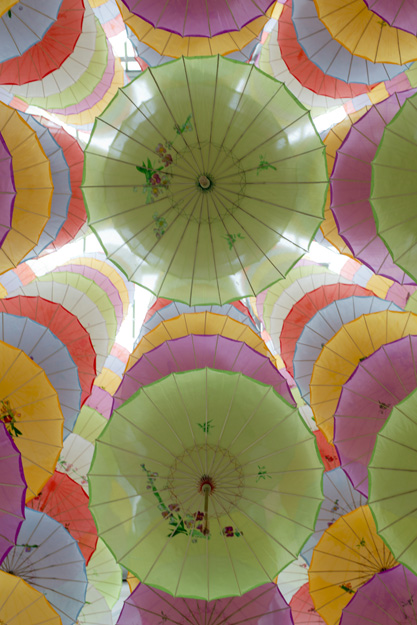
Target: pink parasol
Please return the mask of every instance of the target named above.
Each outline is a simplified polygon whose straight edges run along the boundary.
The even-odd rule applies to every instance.
[[[394,2],[391,0],[364,0],[370,10],[380,16],[383,21],[394,27],[405,31],[417,36],[417,4],[416,0],[403,0],[400,2]]]
[[[1,134],[0,135],[0,245],[2,244],[11,227],[13,210],[16,193],[14,181],[12,158],[5,142]]]

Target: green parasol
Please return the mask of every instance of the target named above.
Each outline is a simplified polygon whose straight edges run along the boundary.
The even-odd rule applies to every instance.
[[[417,488],[416,468],[417,454],[417,389],[394,407],[385,424],[378,434],[373,456],[368,468],[369,480],[369,505],[376,523],[378,533],[388,546],[397,560],[409,568],[415,573],[417,572],[417,526],[416,522],[417,516],[415,495]]]
[[[416,281],[417,277],[417,214],[416,209],[417,187],[417,94],[407,100],[394,118],[386,127],[375,157],[372,163],[372,179],[371,202],[375,217],[378,234],[384,240],[395,262]]]
[[[92,556],[86,569],[88,581],[104,598],[109,608],[113,608],[119,598],[122,587],[122,569],[116,562],[113,556],[103,541],[99,538],[96,549]]]
[[[101,537],[113,552],[118,561],[145,583],[175,595],[209,600],[241,594],[264,583],[271,582],[280,570],[295,559],[302,545],[311,533],[322,497],[321,478],[323,468],[317,453],[314,438],[294,409],[270,387],[238,373],[203,369],[170,375],[141,389],[115,411],[98,441],[89,474],[90,504]]]
[[[95,124],[85,155],[83,191],[91,228],[97,234],[108,257],[125,272],[128,278],[160,296],[194,305],[223,303],[257,293],[283,277],[307,249],[322,220],[328,180],[323,144],[311,120],[309,113],[281,83],[263,73],[254,66],[218,57],[179,58],[156,68],[149,68],[121,90]]]

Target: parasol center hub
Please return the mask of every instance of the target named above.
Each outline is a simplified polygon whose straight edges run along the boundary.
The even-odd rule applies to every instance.
[[[205,475],[201,477],[199,485],[199,491],[206,495],[206,496],[211,494],[215,488],[215,484],[213,479],[210,477]]]
[[[199,186],[204,190],[207,190],[211,187],[212,183],[212,182],[209,177],[203,174],[199,176],[198,181]]]

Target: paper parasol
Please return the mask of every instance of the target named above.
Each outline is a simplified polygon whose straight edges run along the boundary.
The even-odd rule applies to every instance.
[[[394,567],[398,564],[380,537],[377,535],[374,521],[368,506],[362,506],[340,518],[326,530],[314,551],[309,572],[310,593],[316,610],[328,625],[336,625],[339,621],[343,609],[348,603],[357,590],[368,581],[377,573]]]
[[[133,592],[138,585],[140,584],[140,582],[132,573],[128,572],[126,581],[128,582],[130,593],[134,593]]]
[[[333,441],[333,418],[343,385],[349,378],[361,361],[369,356],[383,345],[390,343],[408,335],[417,334],[417,316],[407,312],[384,311],[360,317],[343,326],[324,346],[314,366],[310,386],[311,406],[313,410],[318,427],[322,430],[329,442]]]
[[[290,602],[295,593],[306,583],[308,583],[308,566],[302,557],[300,556],[279,573],[277,580],[277,586],[287,602]]]
[[[26,482],[24,476],[20,453],[6,429],[4,424],[0,422],[0,465],[3,478],[0,487],[1,506],[0,511],[0,563],[15,544],[20,527],[24,518],[24,513],[26,489]]]
[[[16,192],[11,228],[0,250],[0,274],[16,266],[24,257],[38,242],[42,231],[49,219],[53,192],[53,185],[49,160],[46,156],[35,133],[15,110],[0,102],[0,131],[13,160],[13,169]]]
[[[355,296],[373,296],[372,292],[369,290],[354,284],[340,283],[324,285],[306,293],[302,298],[295,302],[283,322],[279,339],[280,345],[280,354],[290,374],[294,377],[293,362],[294,354],[297,342],[306,324],[321,310],[333,302],[348,298]]]
[[[156,50],[159,54],[177,58],[183,55],[192,57],[201,56],[209,56],[215,54],[226,55],[244,48],[259,35],[273,12],[274,5],[270,6],[266,14],[259,17],[238,31],[228,32],[210,37],[191,36],[183,37],[177,34],[168,32],[160,28],[155,28],[147,22],[130,12],[122,1],[118,0],[117,3],[124,22],[134,32],[138,39]]]
[[[81,388],[78,376],[78,370],[66,346],[49,330],[42,325],[30,319],[23,317],[0,312],[0,339],[21,350],[33,361],[41,367],[58,396],[60,408],[64,418],[64,439],[70,433],[75,423],[80,409],[81,395]]]
[[[1,565],[2,570],[22,578],[36,590],[41,591],[51,605],[61,617],[62,625],[72,625],[76,619],[84,604],[87,585],[87,578],[84,559],[75,540],[71,536],[65,527],[44,513],[25,508],[25,520],[21,527],[16,545],[10,552]]]
[[[57,18],[62,0],[27,0],[16,3],[0,17],[0,62],[21,55],[27,50],[41,40],[46,32],[50,28]]]
[[[85,605],[78,616],[77,625],[113,625],[114,621],[113,620],[112,613],[105,599],[101,594],[90,582],[87,587],[86,600]]]
[[[178,311],[178,315],[180,314],[179,307],[182,306],[181,303],[162,298],[154,298],[150,299],[152,303],[147,312],[144,319],[143,324],[147,322],[160,310],[172,304],[176,306]],[[241,300],[237,300],[229,304],[236,308],[239,312],[243,313],[250,318],[254,325],[256,325],[254,318],[251,313],[248,307],[243,304]]]
[[[237,31],[256,19],[264,16],[275,0],[258,0],[254,2],[246,0],[240,1],[215,0],[208,5],[204,1],[194,2],[191,7],[186,0],[181,0],[177,2],[166,2],[162,0],[151,1],[131,0],[122,0],[123,4],[127,7],[130,12],[144,20],[156,28],[185,37],[202,37],[209,38],[229,32]]]
[[[375,63],[355,55],[333,38],[318,17],[317,10],[313,0],[293,0],[293,11],[292,16],[297,35],[298,41],[311,61],[321,69],[325,74],[347,82],[363,83],[370,85],[391,80],[404,71],[410,65],[397,65],[390,63]]]
[[[28,504],[31,509],[43,512],[63,525],[77,542],[87,565],[97,545],[97,532],[88,504],[89,499],[82,487],[73,480],[67,474],[55,471],[43,488],[41,493]]]
[[[417,37],[417,6],[415,0],[404,0],[398,5],[391,3],[390,0],[365,0],[365,3],[370,10],[391,26],[410,33]]]
[[[96,451],[89,474],[90,506],[100,534],[115,554],[116,558],[145,583],[165,589],[176,596],[212,599],[240,594],[269,581],[293,559],[312,530],[321,497],[321,463],[318,458],[313,439],[294,408],[278,396],[272,388],[239,374],[205,369],[171,375],[140,390],[116,411],[96,443]]]
[[[81,33],[84,14],[84,0],[63,0],[56,20],[47,31],[43,37],[21,55],[0,63],[0,84],[23,84],[41,79],[60,67],[72,52]],[[31,22],[26,24],[31,30]]]
[[[314,0],[319,17],[332,36],[336,40],[354,54],[374,62],[385,63],[404,64],[417,59],[417,38],[411,34],[390,26],[374,13],[368,9],[364,0]]]
[[[372,171],[371,163],[374,158],[387,124],[391,121],[407,98],[415,93],[415,89],[392,95],[386,100],[375,105],[359,120],[354,124],[338,150],[331,178],[331,201],[330,208],[335,218],[339,233],[357,259],[369,266],[376,273],[381,274],[400,283],[409,284],[413,281],[394,263],[384,242],[378,237],[370,200]]]
[[[110,350],[111,342],[105,320],[98,306],[94,301],[94,297],[99,297],[107,312],[109,323],[114,315],[110,304],[106,302],[106,295],[90,281],[83,280],[83,285],[78,285],[86,289],[90,288],[89,293],[63,281],[67,279],[75,285],[77,276],[72,276],[66,271],[66,275],[58,273],[47,274],[13,292],[12,296],[21,295],[33,297],[40,297],[62,306],[74,316],[78,318],[80,323],[90,336],[96,356],[97,371],[100,371]],[[112,328],[116,326],[115,322]]]
[[[62,447],[63,417],[57,394],[49,381],[42,368],[34,362],[22,351],[3,342],[0,342],[0,353],[2,365],[2,375],[0,381],[0,405],[1,417],[21,454],[24,473],[27,485],[26,500],[28,501],[38,494],[54,470]]]
[[[99,20],[106,34],[107,38],[110,38],[117,35],[126,30],[126,28],[115,0],[91,0],[90,3],[96,16]]]
[[[107,420],[110,418],[111,410],[113,399],[112,394],[105,388],[96,384],[98,378],[97,377],[95,383],[93,386],[92,392],[86,403],[86,405],[96,410],[102,414]],[[122,377],[124,372],[124,368],[120,373],[120,377]]]
[[[68,209],[67,218],[57,236],[47,249],[52,250],[56,250],[72,240],[82,227],[86,221],[86,215],[82,193],[80,187],[82,180],[82,176],[84,160],[84,153],[78,141],[68,133],[60,126],[59,126],[45,117],[37,118],[42,124],[48,128],[55,140],[61,147],[63,151],[64,157],[69,168],[71,191],[71,197]]]
[[[64,442],[62,451],[57,464],[57,470],[67,474],[76,482],[81,485],[88,495],[88,487],[87,474],[90,467],[94,451],[94,445],[77,434],[71,433]]]
[[[414,457],[416,453],[417,428],[415,413],[417,402],[416,390],[412,391],[401,403],[394,407],[388,420],[378,434],[373,454],[369,466],[369,504],[377,525],[378,533],[388,545],[398,561],[405,565],[415,573],[416,536],[415,522],[416,514],[413,494],[416,488],[414,473]]]
[[[239,310],[231,304],[226,304],[222,306],[195,306],[191,307],[179,302],[169,302],[167,305],[157,311],[147,320],[143,323],[138,337],[135,341],[135,347],[143,336],[153,329],[162,322],[184,314],[203,312],[205,311],[229,317],[247,326],[258,334],[258,329],[249,316]]]
[[[0,570],[0,584],[1,588],[0,611],[0,620],[4,623],[10,623],[13,625],[62,625],[62,621],[58,614],[48,602],[43,594],[33,588],[21,578]]]
[[[141,356],[165,341],[192,334],[209,335],[220,335],[235,340],[243,342],[264,356],[268,357],[275,364],[274,358],[269,351],[261,337],[247,326],[229,317],[207,312],[185,314],[175,318],[162,322],[154,329],[144,336],[135,348],[129,358],[126,370],[130,369]]]
[[[293,625],[291,610],[274,583],[269,583],[254,589],[240,596],[209,601],[173,597],[160,590],[141,584],[134,591],[125,601],[116,625],[158,625],[162,618],[165,625],[175,625],[189,623],[201,624],[208,623],[219,625],[225,622],[231,622],[237,625],[244,623],[255,625],[259,623],[266,625]]]
[[[358,590],[344,610],[339,625],[365,625],[371,622],[378,623],[378,625],[389,625],[396,623],[403,625],[416,623],[416,615],[415,598],[417,590],[417,577],[403,566],[398,566],[389,570],[377,573],[374,577]]]
[[[402,400],[417,387],[417,375],[414,364],[417,357],[417,336],[407,336],[380,348],[360,363],[342,389],[335,414],[335,432],[334,441],[340,457],[342,466],[355,488],[368,497],[368,466],[371,459],[378,433],[389,416],[392,408]]]
[[[50,330],[66,347],[78,370],[78,378],[82,389],[81,400],[81,406],[90,395],[96,372],[95,362],[96,358],[88,331],[82,326],[77,317],[60,305],[39,297],[16,296],[11,298],[0,299],[0,313],[5,313],[30,319]]]
[[[16,194],[16,190],[14,182],[13,167],[12,158],[10,153],[4,140],[0,133],[0,178],[1,182],[0,189],[0,215],[1,219],[0,232],[0,245],[2,244],[11,227],[13,210]]]
[[[316,313],[306,325],[297,342],[293,361],[294,371],[294,378],[300,390],[301,395],[306,402],[310,404],[310,385],[313,369],[326,343],[332,339],[343,326],[364,315],[387,311],[402,311],[399,307],[389,301],[374,297],[362,297],[355,296],[336,301]]]
[[[97,120],[86,151],[83,189],[90,225],[98,236],[109,258],[121,267],[129,278],[162,297],[174,298],[192,305],[222,303],[258,292],[268,284],[281,278],[308,245],[321,220],[321,208],[327,185],[322,145],[306,111],[299,108],[283,85],[264,75],[254,67],[217,57],[200,59],[180,59],[143,73],[119,93],[102,117]],[[294,213],[294,190],[302,182],[305,192]],[[116,142],[128,132],[129,136],[122,152],[114,152]],[[226,106],[231,97],[240,102],[238,115]],[[263,104],[256,102],[251,93],[264,92]],[[119,237],[108,237],[109,224],[118,230]],[[148,110],[147,97],[152,97],[155,120]],[[260,275],[256,275],[258,267],[266,258],[269,262]],[[265,140],[259,143],[259,132],[263,125]],[[279,203],[271,202],[272,189],[274,198],[279,196]],[[203,101],[212,103],[211,108],[202,107]],[[303,135],[302,145],[294,140]],[[119,118],[122,106],[124,122]],[[183,96],[178,100],[179,85]],[[217,118],[221,106],[222,120]],[[142,146],[138,154],[138,140]]]
[[[315,423],[312,419],[314,425],[313,432],[316,438],[318,450],[324,466],[325,472],[330,471],[340,466],[340,463],[336,447],[327,441],[323,433],[319,430],[314,429],[318,426]],[[310,408],[306,403],[306,407],[311,411],[311,415],[313,414]],[[303,409],[299,408],[301,414]],[[293,394],[294,394],[294,389],[292,390]]]
[[[315,610],[309,590],[309,584],[305,583],[294,595],[290,603],[291,611],[294,622],[294,625],[325,625],[325,622]]]
[[[386,127],[372,165],[372,179],[371,202],[375,217],[376,225],[379,236],[384,240],[395,262],[416,281],[417,275],[415,268],[416,256],[416,231],[414,210],[416,189],[415,180],[416,147],[415,122],[417,118],[416,95],[407,100],[398,113]]]
[[[111,608],[115,605],[119,598],[122,587],[122,572],[121,568],[116,562],[113,556],[103,541],[99,538],[96,549],[87,567],[87,575],[89,583],[93,585],[100,594],[104,596],[107,604]]]
[[[80,411],[73,432],[93,444],[107,423],[107,418],[98,411],[85,404]]]
[[[143,355],[125,374],[122,382],[115,394],[112,410],[117,409],[140,388],[172,373],[208,367],[226,371],[235,371],[240,372],[247,376],[274,387],[275,391],[290,403],[295,405],[287,383],[268,358],[242,342],[233,340],[219,335],[195,335],[191,334],[177,339],[165,341],[159,346]]]
[[[301,550],[301,555],[310,566],[313,551],[325,531],[342,516],[352,511],[361,506],[366,504],[367,499],[353,488],[348,478],[341,467],[325,473],[323,477],[323,490],[325,498],[321,506],[316,525],[314,534],[310,537]]]

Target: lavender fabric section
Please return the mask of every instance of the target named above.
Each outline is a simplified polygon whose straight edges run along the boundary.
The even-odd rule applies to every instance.
[[[343,610],[340,625],[368,625],[372,624],[385,625],[404,625],[416,623],[416,609],[417,577],[401,564],[389,570],[379,572],[369,581],[357,590],[348,604]]]
[[[122,0],[130,12],[149,23],[154,27],[185,37],[213,37],[220,34],[239,30],[252,21],[263,15],[276,0],[211,0],[207,3],[207,0],[163,0]]]
[[[8,433],[4,424],[0,421],[0,470],[3,477],[0,484],[0,496],[1,500],[0,517],[0,564],[15,544],[17,540],[18,533],[24,518],[26,486],[20,453]]]
[[[385,423],[393,407],[401,401],[417,387],[417,336],[410,335],[391,343],[384,345],[360,363],[342,389],[334,419],[335,423],[334,443],[337,449],[342,467],[356,489],[367,497],[368,493],[368,467],[376,441],[377,434]]]
[[[244,343],[217,335],[190,335],[166,341],[154,349],[143,355],[125,375],[114,397],[113,410],[117,408],[134,394],[140,388],[174,372],[186,371],[208,367],[221,370],[239,372],[270,386],[294,407],[295,404],[286,381],[269,359],[260,354]]]
[[[170,625],[174,623],[246,623],[246,625],[293,625],[290,608],[275,584],[271,583],[263,585],[237,597],[219,599],[214,601],[207,601],[174,597],[158,589],[139,584],[134,591],[125,601],[116,625],[160,625],[162,613],[165,622]]]
[[[401,30],[403,30],[417,36],[417,4],[416,0],[401,0],[401,2],[395,2],[392,0],[363,0],[369,9],[380,17],[386,22],[392,26]]]
[[[95,284],[104,290],[109,298],[114,308],[118,326],[119,328],[123,320],[123,304],[119,293],[117,289],[110,279],[99,271],[91,267],[85,265],[71,264],[58,266],[54,271],[57,272],[67,272],[78,273],[95,282]]]
[[[331,177],[331,207],[340,235],[356,257],[375,272],[403,284],[413,284],[413,280],[395,265],[384,242],[378,237],[370,199],[372,175],[372,163],[387,124],[391,121],[406,99],[417,91],[409,90],[394,95],[375,105],[357,122],[353,125],[337,153]]]
[[[92,389],[92,393],[86,401],[85,405],[86,405],[96,410],[103,416],[107,419],[109,419],[111,415],[112,409],[113,400],[113,396],[105,390],[98,386],[93,385]]]
[[[0,245],[3,243],[11,227],[13,211],[16,193],[14,181],[12,158],[5,142],[1,134],[0,135]]]

